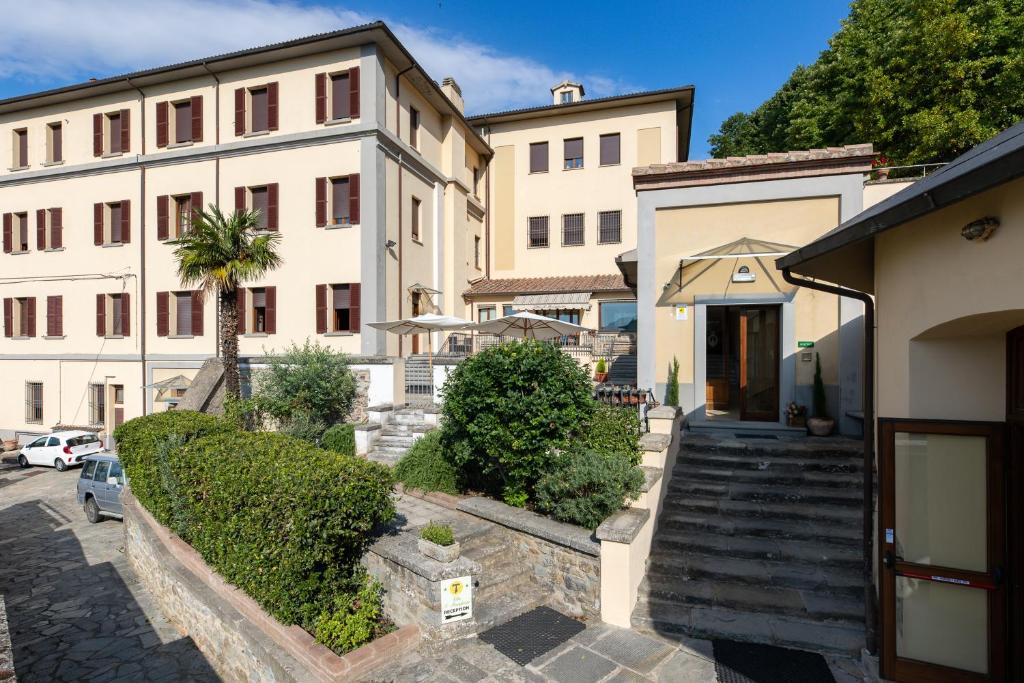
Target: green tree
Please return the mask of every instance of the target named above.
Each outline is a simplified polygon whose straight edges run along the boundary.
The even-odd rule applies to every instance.
[[[752,112],[730,116],[709,140],[714,156],[719,157],[871,142],[895,163],[906,164],[947,161],[1024,118],[1024,0],[854,0],[849,16],[813,65],[797,68],[778,92]]]
[[[233,398],[240,398],[240,381],[238,365],[238,324],[237,291],[242,282],[258,279],[279,266],[283,262],[276,249],[281,236],[278,232],[260,233],[260,215],[258,211],[236,211],[226,217],[215,204],[210,204],[208,211],[195,208],[190,229],[184,235],[169,243],[175,245],[174,254],[178,264],[178,275],[184,287],[198,286],[204,295],[215,294],[218,298],[221,356],[224,367],[226,396]]]

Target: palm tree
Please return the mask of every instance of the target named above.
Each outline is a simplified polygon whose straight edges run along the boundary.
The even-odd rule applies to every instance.
[[[194,210],[191,227],[179,238],[170,242],[176,246],[174,254],[178,264],[178,275],[184,287],[198,286],[204,296],[215,292],[218,298],[221,354],[224,367],[226,396],[240,398],[240,378],[238,366],[238,326],[237,291],[242,282],[258,279],[281,264],[282,260],[276,249],[281,236],[276,232],[260,232],[260,212],[251,210],[236,211],[226,217],[216,205],[210,204],[208,211]]]

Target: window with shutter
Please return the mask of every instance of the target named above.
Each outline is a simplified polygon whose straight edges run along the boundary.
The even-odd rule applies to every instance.
[[[62,302],[62,296],[47,296],[47,337],[63,337]]]
[[[349,192],[349,220],[351,224],[356,225],[360,223],[360,174],[352,174],[348,176]]]
[[[168,146],[169,136],[169,120],[168,115],[169,103],[165,101],[156,102],[156,144],[159,149]]]
[[[352,319],[351,315],[352,307],[352,284],[336,284],[331,286],[331,300],[330,304],[331,312],[331,330],[335,332],[348,332],[355,331],[352,326]]]
[[[350,118],[350,101],[351,103],[350,77],[348,72],[337,74],[332,74],[330,78],[331,91],[330,106],[331,119],[336,121]]]
[[[174,237],[179,238],[186,234],[191,228],[193,211],[192,194],[174,196]]]
[[[169,292],[157,292],[156,297],[156,316],[157,336],[164,337],[169,336]]]
[[[3,298],[3,318],[4,336],[10,338],[14,336],[14,329],[13,298]]]
[[[49,242],[48,247],[55,250],[63,248],[62,235],[63,230],[62,217],[62,208],[56,207],[48,210],[49,232]]]
[[[412,196],[411,201],[410,221],[411,219],[411,236],[413,240],[420,241],[421,239],[420,229],[421,217],[421,207],[422,203],[420,199]]]
[[[191,334],[194,336],[203,336],[203,322],[204,306],[203,295],[202,291],[195,291],[190,293],[191,301]]]
[[[111,336],[124,336],[124,324],[125,322],[123,314],[122,301],[123,294],[113,294],[109,296],[111,317],[108,331]]]
[[[122,121],[120,112],[112,113],[106,115],[107,133],[106,137],[107,143],[107,148],[104,153],[113,155],[122,153],[127,150],[122,150]]]
[[[414,149],[418,149],[418,145],[420,124],[420,114],[419,110],[411,106],[409,118],[410,122],[410,139],[409,143]]]
[[[533,248],[543,248],[549,246],[549,216],[528,217],[528,247]]]
[[[599,223],[599,231],[598,240],[600,244],[621,243],[621,211],[603,211],[598,213]]]
[[[192,292],[174,292],[175,319],[175,334],[179,336],[192,336]]]
[[[251,288],[249,292],[251,304],[252,333],[267,333],[266,288]]]
[[[360,74],[359,67],[353,67],[348,70],[349,76],[349,117],[353,119],[360,117]]]
[[[63,135],[62,122],[54,122],[47,125],[47,162],[51,164],[55,164],[63,162]]]
[[[2,218],[3,242],[3,253],[9,253],[13,252],[13,214],[9,212],[3,214]]]
[[[40,252],[47,248],[47,221],[46,212],[43,208],[36,211],[36,230],[37,248]]]
[[[564,139],[564,162],[563,169],[568,170],[583,168],[583,159],[584,155],[583,144],[583,138]]]
[[[12,147],[13,151],[12,166],[12,170],[24,169],[28,167],[28,133],[27,129],[19,129],[13,131],[13,143]]]
[[[173,103],[174,111],[174,140],[176,144],[180,144],[192,141],[192,101],[191,99]]]
[[[123,229],[122,204],[118,202],[107,204],[108,212],[107,210],[109,230],[105,231],[110,236],[106,244],[119,244],[123,243]]]
[[[351,217],[350,194],[350,184],[348,176],[337,178],[331,178],[331,220],[333,225],[348,225],[352,223]]]
[[[13,214],[13,223],[14,247],[13,251],[16,253],[23,253],[29,251],[30,242],[29,241],[29,229],[28,214],[24,212]]]
[[[264,230],[268,229],[268,186],[249,187],[250,205],[252,210],[259,212],[259,217],[257,223],[258,229]]]
[[[203,96],[193,96],[191,99],[191,120],[190,124],[191,130],[191,140],[194,142],[201,142],[203,139]]]
[[[316,333],[321,334],[328,332],[327,323],[327,285],[320,284],[315,286],[315,321]]]
[[[250,106],[249,123],[248,133],[264,132],[269,130],[269,106],[268,88],[264,86],[257,88],[251,88],[249,91],[249,102]]]
[[[600,143],[600,158],[599,162],[601,166],[610,165],[618,165],[620,162],[620,134],[618,133],[600,135],[599,139]]]

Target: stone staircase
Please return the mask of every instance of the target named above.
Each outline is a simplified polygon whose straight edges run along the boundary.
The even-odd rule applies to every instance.
[[[405,357],[405,383],[406,401],[411,405],[431,405],[433,401],[433,380],[430,369],[430,361],[427,354],[416,354]]]
[[[367,455],[367,459],[391,466],[395,465],[412,446],[416,440],[437,426],[427,420],[424,408],[420,407],[407,407],[393,411],[374,439]]]
[[[816,442],[808,439],[725,441],[713,437],[686,435],[676,464],[632,622],[637,628],[669,636],[681,635],[749,641],[802,649],[858,654],[864,643],[861,527],[862,463],[859,444],[839,439]]]
[[[615,356],[609,365],[607,383],[614,385],[624,385],[635,386],[637,383],[637,356],[633,354]]]

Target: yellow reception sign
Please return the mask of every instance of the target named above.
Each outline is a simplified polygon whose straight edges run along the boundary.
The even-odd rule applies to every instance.
[[[472,618],[472,576],[444,580],[441,584],[441,624]]]

